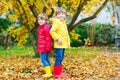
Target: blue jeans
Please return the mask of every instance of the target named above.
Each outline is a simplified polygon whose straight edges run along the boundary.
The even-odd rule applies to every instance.
[[[44,67],[49,66],[51,65],[49,59],[49,54],[47,53],[41,53],[40,57],[41,61],[44,66]]]
[[[61,65],[62,62],[64,58],[64,50],[66,49],[62,48],[55,48],[56,58],[55,62],[55,66],[57,66]]]

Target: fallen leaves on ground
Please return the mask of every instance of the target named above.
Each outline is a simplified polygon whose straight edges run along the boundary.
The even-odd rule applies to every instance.
[[[43,67],[42,63],[41,63],[39,58],[25,57],[16,56],[12,57],[0,57],[0,80],[120,80],[120,55],[119,53],[115,54],[116,53],[111,54],[107,54],[99,53],[96,58],[88,60],[89,61],[84,61],[83,57],[82,57],[78,54],[74,55],[70,54],[66,55],[65,56],[63,63],[63,70],[64,72],[69,74],[70,75],[66,78],[58,79],[54,79],[56,78],[52,77],[48,79],[39,79],[39,75],[40,77],[43,73],[44,75]],[[52,56],[50,59],[52,66],[53,66],[55,60]]]

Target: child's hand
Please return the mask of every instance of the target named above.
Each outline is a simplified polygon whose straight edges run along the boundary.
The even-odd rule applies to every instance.
[[[58,39],[57,42],[60,46],[62,44],[62,40],[60,39]]]

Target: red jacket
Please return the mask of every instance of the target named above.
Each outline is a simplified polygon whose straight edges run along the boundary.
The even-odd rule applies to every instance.
[[[52,48],[52,39],[50,35],[50,32],[51,26],[47,23],[44,24],[38,27],[38,37],[37,50],[38,53],[43,52],[41,53],[47,52],[51,52]]]

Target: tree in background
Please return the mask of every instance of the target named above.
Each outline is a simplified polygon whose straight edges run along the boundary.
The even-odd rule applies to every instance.
[[[111,0],[112,3],[112,20],[114,25],[115,24],[118,25],[120,23],[120,15],[119,14],[120,13],[118,8],[120,8],[119,6],[120,6],[120,0]],[[115,23],[116,20],[116,23]],[[118,7],[118,8],[117,8]]]
[[[12,23],[9,19],[0,18],[0,34],[6,31],[7,31],[7,30]]]
[[[10,36],[7,34],[7,30],[12,23],[9,19],[0,18],[0,45],[3,45],[4,49],[7,49],[8,37]]]
[[[38,25],[36,20],[39,13],[44,12],[46,12],[51,18],[54,14],[54,10],[55,6],[62,6],[66,9],[67,13],[67,16],[69,20],[68,27],[69,32],[73,30],[76,27],[82,23],[86,22],[95,18],[98,14],[104,7],[108,0],[4,0],[0,1],[0,14],[4,14],[4,13],[8,12],[8,13],[7,17],[12,20],[14,21],[18,20],[21,25],[22,26],[20,26],[16,28],[13,26],[10,27],[9,32],[11,33],[8,33],[17,39],[14,40],[18,41],[18,45],[21,46],[27,42],[27,38],[29,37],[31,41],[31,43],[34,49],[34,50],[36,54],[36,49],[37,31],[37,27]],[[82,19],[81,18],[78,22],[77,20],[79,16],[83,16]]]

